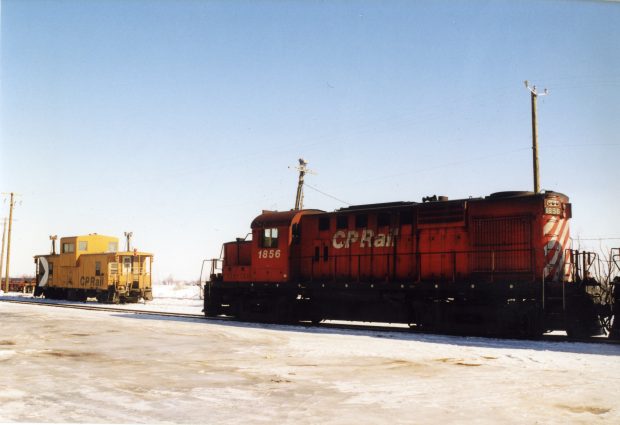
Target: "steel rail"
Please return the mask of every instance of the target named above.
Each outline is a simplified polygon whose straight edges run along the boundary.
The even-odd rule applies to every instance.
[[[116,307],[111,307],[95,305],[74,304],[39,301],[4,299],[0,298],[0,301],[10,303],[20,304],[41,305],[63,308],[67,308],[84,310],[126,313],[132,313],[142,315],[153,315],[185,318],[200,319],[206,319],[204,315],[200,314],[181,313],[146,310],[127,309]],[[221,320],[227,320],[227,318],[221,318]]]
[[[512,338],[477,335],[471,335],[423,331],[405,327],[394,327],[383,325],[348,324],[342,323],[325,323],[313,324],[309,322],[287,323],[271,323],[259,322],[259,324],[268,324],[284,326],[341,330],[406,333],[413,334],[434,335],[464,337],[476,337],[509,340],[528,340],[545,342],[603,344],[620,345],[620,341],[603,337],[571,338],[561,335],[542,335],[538,338]],[[219,321],[224,322],[229,321],[241,323],[258,323],[239,320],[226,316],[206,317],[202,314],[197,314],[128,309],[95,305],[91,305],[60,303],[52,303],[43,301],[4,299],[0,298],[0,302],[20,304],[40,305],[74,309],[122,313],[132,313],[138,315],[148,315],[194,319],[209,321]]]

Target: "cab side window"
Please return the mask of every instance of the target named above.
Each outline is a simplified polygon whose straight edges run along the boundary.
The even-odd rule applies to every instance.
[[[264,229],[262,234],[261,241],[261,248],[278,248],[278,228],[267,228],[269,229]]]

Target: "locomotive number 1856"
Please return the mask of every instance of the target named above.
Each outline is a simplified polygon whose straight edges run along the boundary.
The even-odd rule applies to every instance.
[[[258,257],[259,255],[259,259],[265,259],[270,258],[268,259],[277,258],[275,259],[280,258],[281,254],[281,250],[279,249],[262,249],[264,250],[259,250]]]

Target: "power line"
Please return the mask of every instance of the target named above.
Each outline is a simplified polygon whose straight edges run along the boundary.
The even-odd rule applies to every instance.
[[[584,238],[578,237],[576,238],[571,238],[572,240],[577,241],[597,241],[616,240],[620,240],[620,237],[615,237],[595,238]]]
[[[351,203],[347,202],[329,194],[318,189],[306,183],[305,182],[305,186],[311,189],[328,197],[344,204],[348,206],[352,205]]]
[[[616,146],[620,146],[620,143],[594,143],[592,144],[554,144],[546,145],[546,147],[560,147],[564,148],[569,147],[598,147],[605,146],[603,147]]]

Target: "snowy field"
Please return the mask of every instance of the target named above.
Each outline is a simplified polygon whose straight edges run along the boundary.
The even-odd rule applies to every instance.
[[[296,424],[459,423],[607,423],[620,424],[620,346],[573,343],[555,343],[394,333],[382,331],[352,331],[211,321],[204,319],[180,319],[155,316],[0,303],[0,422],[111,423],[292,423]],[[201,302],[196,287],[156,287],[156,299],[145,307],[200,314]],[[126,307],[146,308],[141,304]]]
[[[200,288],[196,285],[189,285],[176,284],[172,285],[152,285],[154,301],[115,305],[112,307],[130,310],[144,310],[202,315],[203,303],[200,294]],[[87,305],[93,307],[110,307],[110,305],[98,304],[94,298],[85,303],[77,302],[71,302],[64,300],[48,300],[42,299],[45,303],[56,304],[60,303],[65,304]],[[5,293],[0,289],[0,299],[19,300],[30,300],[33,298],[31,294],[25,294],[14,292]]]

